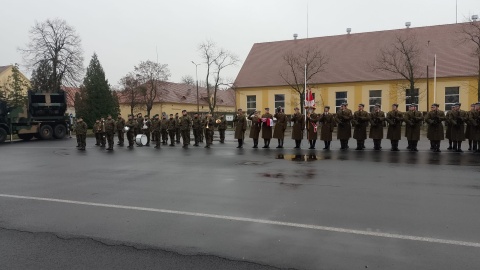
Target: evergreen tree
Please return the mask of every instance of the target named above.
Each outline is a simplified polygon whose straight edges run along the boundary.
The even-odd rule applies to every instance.
[[[12,68],[12,75],[8,76],[7,80],[0,95],[2,99],[6,100],[8,107],[18,107],[26,105],[27,97],[25,91],[28,87],[28,82],[22,75],[19,70],[18,64],[14,64]]]
[[[36,69],[32,72],[31,83],[31,89],[35,91],[44,92],[50,92],[58,90],[59,89],[53,89],[53,85],[52,78],[53,69],[49,61],[47,60],[41,60],[38,65]]]
[[[100,63],[96,54],[94,54],[87,69],[86,75],[83,82],[83,86],[85,90],[85,94],[82,100],[85,110],[82,115],[88,126],[92,126],[96,118],[105,117],[110,113],[113,117],[117,117],[119,108],[114,99],[114,97],[107,79],[105,77],[105,73]]]

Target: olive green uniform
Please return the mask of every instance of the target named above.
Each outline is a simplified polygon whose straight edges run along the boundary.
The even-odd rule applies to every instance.
[[[101,134],[101,126],[100,122],[96,122],[93,127],[93,131],[95,136],[96,142],[96,144],[94,145],[98,146],[100,145],[102,141]]]
[[[391,140],[391,150],[394,151],[399,151],[398,146],[399,140],[401,140],[401,129],[403,118],[403,113],[397,110],[393,110],[389,112],[388,111],[386,118],[386,120],[388,124],[387,135],[387,139]]]
[[[319,115],[319,123],[321,124],[320,135],[320,139],[324,141],[325,146],[324,147],[325,151],[330,149],[330,145],[333,138],[332,134],[336,123],[334,115],[329,112],[325,112]]]
[[[215,121],[213,117],[207,117],[205,120],[205,136],[206,146],[204,147],[209,148],[211,144],[212,145],[214,133],[215,123]]]
[[[354,130],[353,138],[357,140],[357,146],[356,150],[362,150],[366,147],[365,146],[364,144],[367,137],[367,129],[370,118],[369,113],[365,111],[360,111],[360,110],[355,112],[353,116]]]
[[[445,121],[445,115],[443,111],[437,110],[435,111],[429,111],[425,117],[425,121],[428,125],[427,136],[431,143],[434,152],[441,152],[440,149],[440,144],[441,140],[444,140],[444,131],[442,122]]]
[[[177,116],[175,116],[176,124],[176,131],[175,129],[176,135],[176,143],[180,143],[181,133],[180,126],[181,126],[179,117]]]
[[[303,138],[303,135],[305,127],[305,117],[303,114],[299,113],[295,113],[294,116],[293,114],[290,121],[293,123],[292,130],[292,139],[295,140],[295,148],[300,148],[301,142]]]
[[[374,150],[378,150],[377,151],[381,150],[381,142],[384,136],[384,129],[385,113],[381,110],[377,112],[373,111],[370,115],[370,127],[369,138],[373,139],[374,145]]]
[[[262,137],[264,140],[264,144],[263,148],[269,148],[270,141],[272,137],[272,126],[268,126],[267,123],[268,122],[263,120],[269,119],[273,120],[273,115],[269,113],[266,113],[261,116],[262,120],[262,130],[261,128]]]
[[[468,119],[468,113],[462,110],[457,110],[459,111],[452,111],[448,114],[447,121],[450,127],[450,139],[452,140],[453,144],[453,150],[457,152],[463,152],[462,148],[461,150],[461,145],[464,140],[465,142],[465,124]]]
[[[200,138],[202,130],[203,130],[202,126],[202,122],[198,117],[194,117],[192,121],[192,127],[194,138],[194,142],[195,142],[194,146],[198,146],[198,142],[199,143],[201,138]]]
[[[287,126],[287,122],[288,120],[286,115],[282,112],[276,112],[274,116],[276,119],[276,123],[274,128],[273,137],[274,138],[278,139],[278,144],[277,148],[283,148],[285,131]]]
[[[221,117],[220,119],[220,123],[218,123],[218,129],[219,133],[220,143],[224,143],[225,141],[225,132],[227,128],[227,121],[223,118],[225,117]]]
[[[318,130],[317,123],[319,119],[319,115],[313,112],[308,115],[307,116],[306,121],[307,137],[307,141],[308,139],[310,145],[309,149],[315,149],[315,146],[318,135]]]
[[[80,144],[79,146],[79,150],[85,150],[86,144],[86,138],[87,130],[88,128],[86,123],[82,121],[81,122],[77,122],[75,129],[76,135]]]
[[[167,125],[167,131],[169,135],[170,139],[170,146],[174,146],[175,144],[175,136],[177,128],[177,120],[173,118],[169,119],[168,118]]]
[[[125,126],[125,120],[122,118],[121,118],[116,121],[116,126],[118,142],[117,144],[120,146],[123,146],[124,144],[124,132],[123,130]]]
[[[105,128],[106,138],[108,143],[108,147],[107,150],[113,150],[114,139],[115,131],[115,121],[112,119],[107,119],[105,122]]]
[[[258,116],[252,115],[251,115],[247,118],[251,121],[251,125],[249,134],[249,138],[252,138],[254,143],[253,149],[254,148],[258,148],[259,132],[260,134],[261,128],[261,120]]]
[[[349,148],[348,143],[348,142],[351,137],[351,121],[353,117],[351,110],[347,109],[343,109],[345,110],[339,110],[336,115],[337,129],[337,139],[340,140],[341,144],[341,149],[344,150]]]
[[[169,144],[168,143],[168,122],[169,120],[165,118],[161,120],[161,131],[162,143],[165,145]]]
[[[153,136],[158,139],[156,140],[155,141],[155,148],[160,148],[160,139],[161,125],[161,121],[158,119],[154,119],[153,118],[151,127],[152,131],[152,136]]]
[[[480,152],[480,111],[474,111],[469,114],[469,118],[468,120],[471,124],[471,130],[470,134],[472,142],[472,150],[477,153]]]
[[[192,120],[190,116],[186,115],[179,118],[180,128],[182,138],[183,142],[183,147],[186,148],[190,143],[190,128],[192,124]]]
[[[137,124],[135,120],[131,119],[130,119],[126,122],[126,126],[130,128],[129,129],[127,132],[127,139],[129,144],[129,148],[132,148],[134,144],[135,129],[136,125]]]
[[[243,146],[243,142],[246,129],[247,125],[247,120],[244,114],[243,113],[241,114],[236,114],[234,117],[233,122],[235,122],[236,123],[235,128],[235,136],[234,138],[238,140],[238,144],[237,148],[242,148]]]
[[[423,117],[422,113],[418,111],[409,111],[404,114],[404,120],[406,124],[405,132],[405,136],[408,142],[408,149],[411,151],[418,151],[417,146],[420,139],[420,134]]]

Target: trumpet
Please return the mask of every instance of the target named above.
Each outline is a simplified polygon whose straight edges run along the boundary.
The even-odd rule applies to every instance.
[[[221,119],[216,119],[215,123],[218,124],[220,124],[221,123]]]

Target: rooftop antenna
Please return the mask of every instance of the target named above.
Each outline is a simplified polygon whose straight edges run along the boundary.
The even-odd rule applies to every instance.
[[[296,33],[293,34],[294,40],[297,40],[298,34]]]
[[[350,34],[351,32],[351,28],[347,28],[346,30],[347,34]]]
[[[411,24],[411,22],[406,22],[405,24],[406,28],[410,28]]]
[[[471,18],[471,20],[475,22],[476,21],[478,20],[478,15],[472,15]]]

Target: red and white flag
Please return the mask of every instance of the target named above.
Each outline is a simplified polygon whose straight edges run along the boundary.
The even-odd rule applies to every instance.
[[[310,107],[314,107],[315,106],[315,102],[312,92],[313,91],[309,88],[308,88],[306,93],[306,97],[305,106],[306,108]]]

